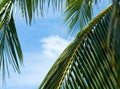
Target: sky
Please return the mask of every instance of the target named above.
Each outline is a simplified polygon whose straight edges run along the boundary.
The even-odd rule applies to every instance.
[[[65,29],[65,25],[64,27],[62,17],[60,12],[52,13],[50,10],[49,14],[46,14],[43,18],[39,17],[36,18],[35,21],[33,21],[31,26],[28,26],[22,18],[19,11],[18,11],[15,16],[15,21],[18,35],[21,45],[23,53],[24,60],[24,64],[25,65],[21,66],[21,73],[19,74],[16,73],[11,70],[10,75],[11,75],[9,79],[7,76],[6,81],[6,85],[2,87],[2,83],[0,83],[0,89],[37,89],[51,67],[55,61],[61,53],[67,46],[71,41],[66,34]],[[102,5],[98,5],[95,10],[95,15],[104,8],[104,7],[108,5],[107,1],[106,3],[104,3],[102,7],[100,6]],[[3,82],[1,80],[1,76],[0,78],[0,82]]]
[[[6,85],[4,86],[0,85],[0,89],[37,89],[44,78],[48,71],[55,61],[60,54],[64,49],[70,42],[70,39],[68,39],[65,31],[63,30],[66,28],[64,28],[61,16],[59,12],[54,13],[50,12],[43,17],[37,17],[36,16],[35,21],[33,21],[31,26],[28,26],[25,22],[21,16],[20,12],[19,11],[15,13],[15,21],[18,35],[23,53],[24,60],[24,64],[25,65],[21,66],[21,73],[19,74],[15,73],[11,68],[10,74],[10,78],[7,77],[6,80]],[[0,78],[1,80],[1,76]]]

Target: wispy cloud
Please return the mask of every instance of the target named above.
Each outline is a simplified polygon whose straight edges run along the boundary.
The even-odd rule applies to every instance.
[[[44,38],[40,40],[43,44],[42,43],[43,53],[49,58],[54,59],[60,55],[60,54],[70,42],[58,36],[49,36],[51,37]]]
[[[11,74],[16,76],[11,76],[11,78],[9,79],[7,79],[7,87],[6,85],[5,89],[13,89],[13,87],[17,89],[37,89],[42,81],[53,64],[57,58],[60,54],[65,48],[69,43],[70,42],[58,36],[48,36],[50,37],[43,38],[39,41],[43,42],[39,44],[42,46],[42,50],[40,50],[36,52],[30,52],[24,53],[24,67],[22,67],[22,71],[20,75],[18,75],[13,73]],[[1,89],[1,85],[0,87]],[[2,89],[4,89],[3,87]],[[49,60],[50,59],[52,60]]]
[[[41,83],[44,78],[51,67],[55,60],[52,60],[52,61],[48,59],[45,55],[40,52],[31,52],[29,53],[25,53],[24,58],[25,59],[24,62],[24,67],[21,68],[21,73],[20,75],[13,73],[10,74],[12,75],[9,80],[7,77],[6,83],[7,83],[5,87],[0,86],[0,89],[37,89]]]

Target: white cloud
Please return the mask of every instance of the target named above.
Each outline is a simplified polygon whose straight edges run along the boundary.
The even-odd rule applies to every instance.
[[[34,52],[25,52],[24,55],[24,67],[21,68],[21,72],[22,71],[20,75],[13,73],[15,72],[11,73],[11,78],[9,79],[7,79],[7,84],[5,88],[4,88],[1,86],[0,85],[0,89],[2,88],[3,89],[37,89],[46,75],[49,70],[55,61],[56,59],[64,49],[69,43],[70,42],[66,40],[62,38],[61,38],[58,36],[52,36],[45,38],[41,39],[42,45],[43,50],[41,50],[36,52],[32,51]],[[53,60],[48,60],[51,59]]]
[[[53,59],[57,58],[60,54],[70,42],[58,36],[52,36],[45,38],[41,39],[41,41],[43,44],[42,43],[43,52],[47,57]]]

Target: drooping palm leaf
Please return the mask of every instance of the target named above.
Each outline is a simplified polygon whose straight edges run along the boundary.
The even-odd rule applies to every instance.
[[[21,8],[23,15],[24,16],[25,16],[27,22],[30,24],[38,9],[38,6],[40,6],[40,12],[43,13],[44,9],[44,8],[47,4],[49,8],[50,4],[54,6],[52,7],[58,9],[62,7],[64,3],[63,0],[2,0],[0,3],[0,49],[1,47],[0,51],[1,63],[0,61],[1,65],[3,76],[5,75],[6,69],[9,63],[10,62],[4,60],[8,60],[8,57],[10,58],[9,60],[14,61],[15,59],[15,62],[11,62],[11,63],[13,66],[13,68],[19,72],[20,71],[19,68],[19,59],[21,63],[22,61],[22,54],[20,46],[17,35],[15,26],[14,21],[12,15],[13,11],[13,7],[14,5],[12,4],[16,4]],[[9,31],[10,36],[8,35],[7,35],[6,35],[8,31]],[[15,33],[12,33],[14,29]],[[69,0],[65,0],[68,2],[69,2]],[[10,37],[6,37],[8,36],[9,36]],[[9,40],[7,39],[9,38]],[[8,68],[7,70],[9,70]],[[11,18],[12,17],[12,20]],[[13,40],[14,39],[16,40]]]
[[[20,68],[19,67],[20,63],[24,62],[23,61],[22,53],[20,45],[16,31],[16,29],[12,14],[13,10],[12,12],[13,8],[13,2],[10,0],[2,0],[2,2],[0,4],[0,69],[2,73],[3,79],[4,81],[5,75],[6,71],[7,72],[9,76],[9,68],[12,66],[15,71],[20,72]]]
[[[2,0],[0,3],[0,30],[4,24],[4,23],[8,23],[11,17],[11,15],[13,7],[13,2],[12,2],[9,0]]]
[[[63,9],[61,8],[65,9],[65,18],[67,19],[65,19],[68,23],[68,28],[69,26],[71,30],[73,29],[75,30],[76,25],[79,24],[79,22],[81,26],[81,28],[85,25],[88,20],[92,18],[92,3],[96,2],[95,3],[99,0],[92,1],[94,0],[15,0],[16,3],[22,11],[23,17],[25,17],[27,23],[31,24],[32,19],[34,18],[36,14],[39,14],[36,12],[40,12],[42,16],[43,14],[46,10],[46,8],[52,7],[54,11],[56,8],[56,10]],[[70,22],[74,20],[73,19],[78,19],[73,21],[75,22]],[[85,21],[82,23],[80,23],[81,22],[79,21]],[[83,15],[84,13],[84,17]]]
[[[14,0],[17,2],[15,2],[19,7],[22,11],[23,18],[24,16],[25,18],[27,23],[31,24],[32,19],[37,15],[35,14],[41,13],[42,16],[43,14],[46,10],[47,7],[48,9],[51,4],[53,8],[54,9],[58,9],[62,8],[63,2],[63,0]]]
[[[74,35],[74,34],[76,35],[82,28],[86,26],[91,19],[92,19],[93,15],[94,11],[93,13],[93,8],[95,8],[94,6],[99,4],[102,0],[68,0],[66,3],[66,5],[64,15],[65,19],[65,23],[67,26],[67,30],[70,35]],[[111,0],[108,0],[109,3]]]
[[[25,17],[27,23],[31,24],[32,18],[33,18],[33,14],[34,14],[36,9],[38,5],[38,0],[16,0],[16,2],[14,2],[18,5],[16,6],[19,6],[20,10],[21,9],[23,17]]]
[[[67,47],[54,64],[51,69],[46,76],[39,88],[40,89],[83,89],[114,89],[118,88],[118,82],[116,72],[112,64],[112,60],[111,62],[113,51],[112,53],[113,49],[111,46],[111,49],[108,49],[106,44],[107,40],[107,37],[109,29],[108,30],[111,14],[111,10],[112,6],[110,6],[102,12],[85,27],[77,36],[73,42]],[[115,62],[116,63],[118,59],[116,57]]]
[[[65,21],[68,27],[67,29],[69,33],[74,34],[72,33],[76,33],[77,34],[82,27],[83,29],[84,25],[85,27],[86,25],[92,18],[92,8],[93,10],[92,6],[94,6],[91,4],[95,2],[92,0],[68,0],[68,2],[66,2],[66,9],[64,15],[65,13]]]

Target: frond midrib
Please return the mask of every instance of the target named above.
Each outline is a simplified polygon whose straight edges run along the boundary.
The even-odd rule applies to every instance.
[[[78,50],[77,49],[81,44],[92,29],[92,28],[97,22],[98,21],[108,12],[108,10],[112,8],[112,5],[109,6],[109,7],[104,10],[90,22],[77,36],[75,40],[68,46],[60,56],[56,62],[54,64],[51,69],[48,73],[47,75],[50,75],[46,77],[43,81],[39,89],[42,87],[46,87],[45,86],[48,82],[48,81],[50,78],[52,74],[54,74],[57,69],[56,66],[61,63],[65,60],[67,60],[68,61],[66,58],[69,56],[66,57],[65,58],[66,52],[66,51],[70,49],[71,45],[72,45],[74,44],[72,43],[77,43],[73,45],[76,46],[73,48],[75,49],[74,52],[70,53],[71,57],[70,55],[69,58],[69,62],[67,64],[64,70],[64,72],[59,82],[58,81],[59,85],[57,88],[60,88],[61,85],[63,80],[64,79],[66,75],[68,70],[69,70],[69,66],[72,65],[73,59],[72,61],[72,57],[76,54],[74,53]],[[52,71],[54,69],[56,69],[56,70]],[[81,41],[78,41],[79,40]]]
[[[84,35],[84,38],[83,36],[80,42],[79,42],[74,51],[71,57],[70,58],[70,59],[64,72],[60,82],[58,88],[60,88],[60,86],[62,82],[62,81],[64,78],[66,74],[69,69],[69,66],[72,65],[73,60],[72,59],[72,58],[75,54],[80,45],[83,41],[91,30],[91,27],[96,24],[98,20],[102,17],[103,17],[103,15],[113,6],[111,5],[109,6],[104,10],[96,17],[87,25],[89,26],[87,26],[78,34],[76,38],[78,38],[80,36],[82,35],[80,34]],[[89,28],[89,29],[88,30],[88,28]],[[87,32],[86,33],[86,31],[87,31]],[[86,36],[85,36],[85,35],[86,35]]]
[[[109,6],[104,10],[101,12],[93,19],[91,21],[86,27],[81,30],[81,32],[79,32],[76,38],[82,35],[83,34],[87,34],[91,31],[91,27],[96,24],[99,19],[100,21],[101,16],[102,18],[104,14],[105,15],[108,11],[108,10],[112,8],[112,5]],[[89,29],[88,30],[88,28],[89,28]]]

